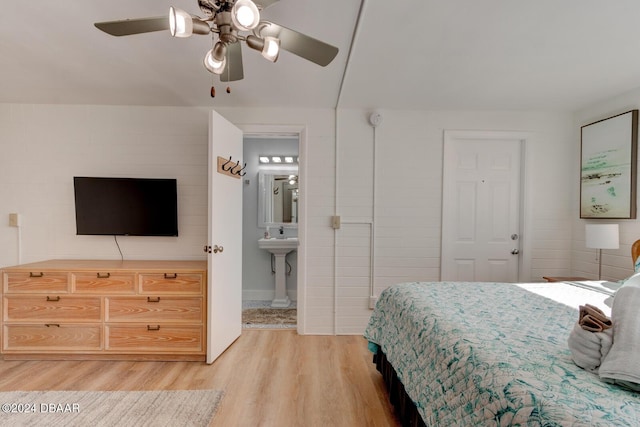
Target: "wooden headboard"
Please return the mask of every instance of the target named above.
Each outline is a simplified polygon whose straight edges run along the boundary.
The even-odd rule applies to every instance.
[[[640,240],[636,240],[633,244],[631,248],[632,261],[635,267],[636,261],[637,259],[640,254]]]

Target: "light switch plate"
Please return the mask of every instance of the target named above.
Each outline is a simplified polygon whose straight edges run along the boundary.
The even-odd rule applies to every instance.
[[[9,226],[14,227],[19,227],[20,225],[20,219],[19,214],[15,213],[10,213],[9,216]]]

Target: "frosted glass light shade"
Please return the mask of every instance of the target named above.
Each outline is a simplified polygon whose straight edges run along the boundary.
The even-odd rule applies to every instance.
[[[264,47],[262,51],[262,56],[269,61],[274,62],[278,59],[280,48],[280,40],[274,37],[268,36],[264,38]]]
[[[585,224],[585,234],[586,246],[587,248],[606,249],[619,249],[619,224]]]
[[[231,17],[233,25],[240,31],[248,31],[253,29],[258,25],[260,18],[259,10],[253,1],[249,0],[237,0],[234,5],[231,12]]]
[[[211,27],[206,22],[192,16],[185,11],[172,6],[169,10],[169,18],[170,34],[174,37],[190,37],[193,33],[202,35],[211,33]]]
[[[214,58],[214,48],[213,50],[208,51],[204,59],[204,65],[207,70],[212,73],[220,75],[224,70],[226,63],[226,56],[220,62]]]
[[[174,7],[170,7],[169,16],[170,32],[173,37],[190,37],[193,33],[193,24],[192,17],[188,13],[183,10]]]

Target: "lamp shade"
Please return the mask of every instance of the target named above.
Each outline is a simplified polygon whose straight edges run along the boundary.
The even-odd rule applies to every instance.
[[[618,224],[585,224],[585,234],[586,246],[587,248],[606,249],[619,249],[619,228]]]
[[[222,56],[222,60],[215,60],[215,47],[206,53],[204,60],[204,65],[207,70],[212,73],[219,75],[224,71],[226,64],[226,57]]]
[[[170,7],[169,14],[170,32],[173,37],[190,37],[193,33],[193,26],[192,17],[186,12],[178,8]]]
[[[190,14],[183,10],[172,6],[169,10],[169,16],[170,34],[174,37],[182,38],[189,37],[193,34],[208,34],[212,31],[208,24],[200,19],[192,17]]]
[[[231,18],[234,25],[239,31],[248,31],[254,29],[258,24],[260,20],[260,15],[258,7],[250,0],[236,0],[231,11]]]

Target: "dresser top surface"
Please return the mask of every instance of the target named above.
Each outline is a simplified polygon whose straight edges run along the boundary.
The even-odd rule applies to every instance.
[[[49,260],[1,268],[3,271],[26,271],[45,270],[76,271],[89,270],[93,271],[98,270],[124,270],[147,271],[201,271],[207,269],[207,261],[203,260],[128,260],[124,261],[118,260],[90,260],[68,259]]]

